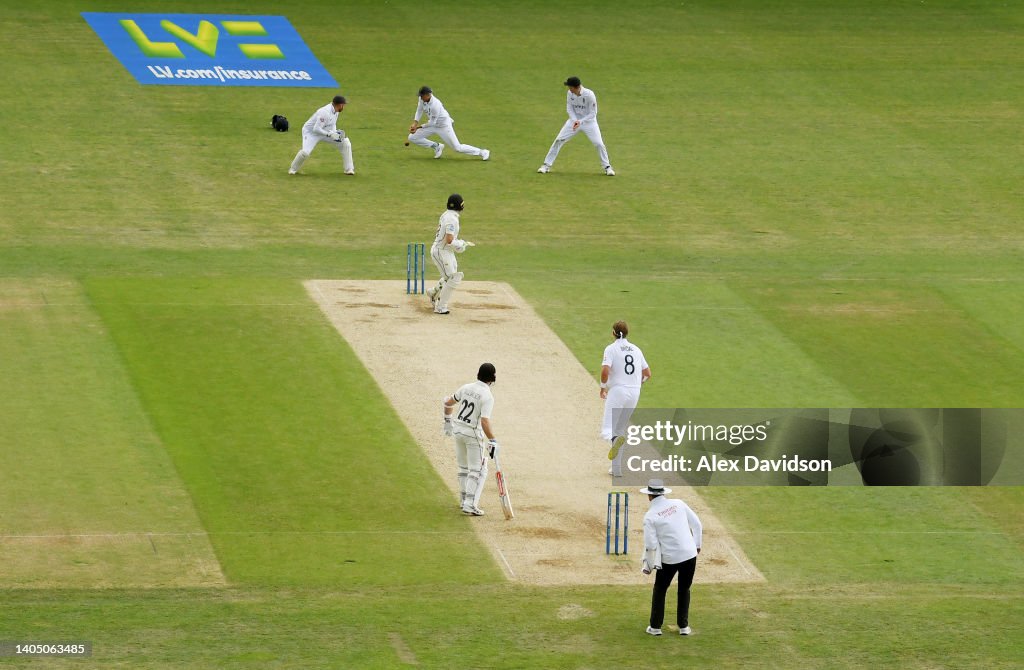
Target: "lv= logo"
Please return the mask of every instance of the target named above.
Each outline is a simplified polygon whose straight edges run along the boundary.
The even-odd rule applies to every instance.
[[[160,25],[166,32],[204,54],[213,58],[217,51],[220,32],[215,24],[206,20],[201,20],[195,33],[191,33],[169,20],[161,20]],[[186,58],[178,44],[171,41],[154,41],[142,30],[134,20],[125,19],[118,22],[138,46],[144,55],[156,58]],[[239,37],[261,37],[269,34],[258,21],[239,21],[225,20],[219,22],[228,35]],[[248,59],[284,59],[285,55],[276,44],[242,43],[237,46]]]

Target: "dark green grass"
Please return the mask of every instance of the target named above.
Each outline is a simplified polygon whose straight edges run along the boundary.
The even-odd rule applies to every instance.
[[[528,589],[505,584],[476,544],[417,544],[427,566],[376,567],[366,531],[448,530],[445,489],[429,469],[347,348],[300,292],[306,277],[400,279],[404,243],[429,239],[447,193],[466,195],[465,236],[481,245],[462,258],[468,278],[508,281],[526,296],[587,367],[595,370],[611,321],[628,318],[656,373],[644,406],[1021,406],[1024,333],[1021,304],[1022,91],[1021,7],[1003,2],[863,2],[433,3],[426,30],[422,5],[403,2],[227,3],[215,12],[285,13],[352,100],[341,121],[354,140],[358,177],[342,178],[337,156],[321,147],[298,179],[285,175],[299,136],[269,131],[269,116],[283,112],[296,128],[332,91],[139,87],[88,29],[78,12],[124,10],[118,2],[48,3],[4,8],[5,120],[0,126],[0,277],[82,280],[111,339],[88,350],[121,353],[123,371],[80,387],[117,392],[83,429],[113,435],[143,419],[109,417],[109,407],[139,408],[171,458],[233,586],[226,591],[3,592],[0,638],[72,636],[97,640],[96,667],[397,667],[386,632],[397,630],[424,667],[659,667],[705,662],[727,667],[1015,667],[1021,646],[1021,488],[925,491],[713,489],[706,493],[770,582],[762,586],[698,587],[692,640],[642,636],[648,592],[642,589]],[[533,173],[564,117],[563,79],[577,73],[600,96],[602,129],[619,176],[605,179],[586,140],[570,142],[550,176]],[[433,162],[427,152],[401,146],[419,85],[431,84],[456,118],[461,140],[493,150],[489,164],[460,157]],[[381,522],[371,483],[412,472],[433,483],[403,492],[419,512],[416,526],[390,513]],[[4,351],[34,356],[83,339],[78,333],[47,339],[19,315],[4,332]],[[30,449],[59,424],[18,398],[4,402],[2,426],[17,425]],[[16,387],[54,392],[64,381],[22,361],[7,365]],[[564,623],[554,613],[576,602],[597,616]],[[207,11],[208,4],[181,2],[172,11]],[[169,5],[144,1],[132,10],[164,11]]]
[[[69,280],[0,280],[0,378],[3,382],[3,409],[0,418],[0,534],[13,536],[0,542],[0,587],[163,586],[185,586],[222,583],[193,505],[133,389],[130,378],[99,317],[91,309],[80,285]]]
[[[130,371],[137,390],[198,509],[227,577],[236,583],[290,585],[433,583],[492,581],[499,578],[499,571],[475,540],[468,520],[451,513],[455,504],[361,364],[312,303],[300,284],[251,280],[96,280],[88,282],[89,297],[108,327]]]

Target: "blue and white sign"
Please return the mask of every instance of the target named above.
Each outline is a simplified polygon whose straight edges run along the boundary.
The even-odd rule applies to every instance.
[[[221,86],[272,86],[337,88],[337,82],[322,66],[287,19],[283,16],[111,13],[84,12],[82,16],[129,72],[142,84]]]

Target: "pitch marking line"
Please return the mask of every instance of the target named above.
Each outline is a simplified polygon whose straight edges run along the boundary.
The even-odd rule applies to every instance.
[[[399,633],[395,632],[389,632],[387,636],[390,643],[399,659],[403,664],[415,666],[419,665],[418,661],[413,653]]]
[[[515,579],[516,576],[512,568],[504,554],[499,547],[495,546],[495,549],[499,555],[510,576],[511,579]]]
[[[89,533],[33,534],[0,534],[0,540],[15,539],[50,539],[73,538],[107,538],[146,537],[152,542],[152,537],[184,537],[226,535],[357,535],[367,534],[378,535],[459,535],[474,536],[473,530],[457,531],[411,531],[377,530],[327,531],[288,531],[256,530],[248,531],[241,530],[237,531],[207,531],[185,532],[133,532]]]
[[[740,566],[749,576],[753,576],[753,573],[746,566],[744,561],[740,560],[740,559],[732,549],[731,543],[726,542],[726,547],[733,558]]]

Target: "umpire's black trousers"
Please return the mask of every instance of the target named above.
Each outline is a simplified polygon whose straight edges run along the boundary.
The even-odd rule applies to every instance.
[[[688,614],[690,599],[690,590],[695,572],[697,558],[695,557],[681,563],[671,564],[664,564],[660,570],[656,570],[655,584],[653,589],[650,622],[650,627],[660,629],[664,621],[664,614],[666,595],[673,578],[678,574],[677,589],[678,587],[677,625],[681,628],[688,626]]]

